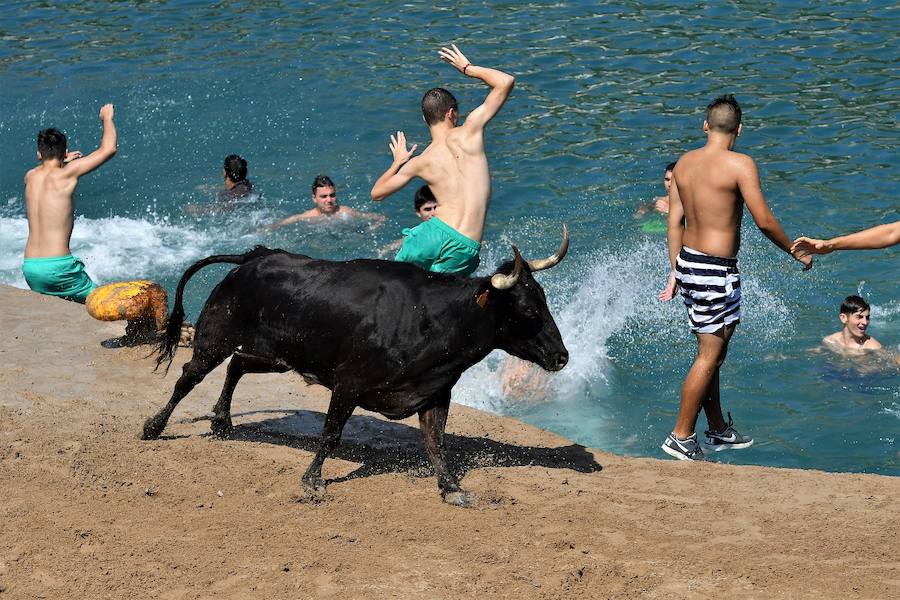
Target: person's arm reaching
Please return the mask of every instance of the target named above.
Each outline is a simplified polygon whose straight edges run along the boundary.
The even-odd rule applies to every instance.
[[[777,246],[804,265],[804,270],[812,269],[812,257],[807,253],[792,252],[790,240],[787,236],[766,202],[762,192],[757,168],[751,157],[743,156],[739,159],[742,161],[738,172],[738,184],[740,192],[749,211],[757,226],[764,235]]]
[[[92,171],[100,166],[114,156],[117,150],[117,133],[113,119],[114,109],[112,104],[106,104],[100,109],[99,117],[103,124],[103,132],[99,148],[90,154],[67,163],[66,172],[79,177]]]
[[[879,249],[895,245],[900,243],[900,220],[867,229],[855,233],[826,240],[816,239],[802,236],[793,242],[792,250],[812,254],[826,254],[836,250]]]
[[[500,110],[514,87],[515,79],[512,75],[491,68],[473,65],[459,50],[455,45],[451,44],[450,48],[442,47],[439,52],[441,58],[465,75],[479,79],[492,89],[482,104],[471,112],[465,120],[464,127],[482,129]]]
[[[380,201],[403,187],[417,174],[416,161],[413,155],[418,145],[414,144],[411,149],[407,150],[405,134],[398,130],[396,136],[392,135],[389,146],[393,156],[392,164],[376,182],[371,191],[372,200]]]

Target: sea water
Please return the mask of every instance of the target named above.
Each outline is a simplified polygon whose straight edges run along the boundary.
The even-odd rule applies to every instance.
[[[721,93],[735,93],[744,110],[744,131],[736,147],[757,159],[767,200],[789,235],[831,236],[899,218],[897,189],[900,95],[896,67],[900,12],[893,2],[783,3],[570,2],[484,3],[465,0],[438,9],[429,3],[154,2],[8,3],[0,19],[0,154],[0,282],[26,287],[20,269],[27,232],[21,177],[35,162],[35,132],[54,125],[68,133],[70,149],[91,152],[100,140],[99,106],[115,103],[120,148],[116,157],[79,184],[72,248],[98,283],[151,277],[172,291],[186,265],[210,254],[243,252],[258,243],[333,260],[374,256],[416,221],[411,206],[416,183],[378,205],[367,194],[389,163],[388,136],[399,129],[422,148],[429,139],[417,105],[424,90],[442,85],[457,94],[463,115],[482,101],[487,88],[438,60],[437,48],[454,41],[474,64],[498,67],[518,77],[513,95],[486,131],[493,190],[480,275],[490,273],[516,243],[530,258],[549,255],[559,243],[562,222],[571,227],[572,249],[563,264],[539,276],[572,358],[566,369],[543,380],[545,393],[526,398],[504,394],[499,378],[506,358],[498,351],[467,372],[453,391],[455,401],[523,419],[594,447],[629,455],[662,456],[658,446],[675,423],[680,387],[696,349],[680,302],[657,302],[668,271],[664,234],[645,233],[634,209],[662,193],[663,166],[704,141],[701,127],[706,103]],[[861,292],[873,304],[871,333],[896,354],[900,349],[900,270],[897,249],[826,255],[807,273],[760,234],[747,215],[743,228],[744,315],[721,373],[723,406],[756,442],[751,449],[715,458],[734,462],[900,475],[900,371],[892,359],[846,359],[818,350],[822,337],[840,328],[836,310],[845,295]],[[335,179],[340,203],[387,216],[381,227],[359,220],[295,225],[269,232],[264,226],[311,207],[309,183],[321,172]],[[212,202],[222,182],[222,159],[232,152],[246,157],[258,196],[226,214],[192,218],[184,207]],[[190,319],[228,268],[214,265],[195,276],[186,291]]]

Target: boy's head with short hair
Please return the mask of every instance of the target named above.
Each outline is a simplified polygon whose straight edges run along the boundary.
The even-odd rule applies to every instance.
[[[224,161],[224,168],[225,174],[232,182],[236,183],[245,180],[248,172],[247,161],[242,157],[235,154],[231,154],[226,157]]]
[[[64,133],[55,128],[47,128],[39,132],[37,138],[37,145],[40,160],[45,161],[53,159],[57,159],[62,162],[65,158],[67,149],[67,139]]]
[[[424,221],[428,220],[433,216],[437,203],[432,191],[428,185],[423,185],[416,191],[414,199],[414,206],[416,214]]]
[[[857,338],[866,336],[866,331],[869,325],[870,319],[870,305],[861,297],[857,295],[850,295],[843,300],[840,309],[840,319],[845,328],[852,336]]]
[[[870,310],[870,306],[865,299],[857,295],[850,295],[845,298],[841,305],[840,310],[840,314],[852,314],[858,312]]]
[[[438,87],[430,90],[426,92],[422,99],[421,106],[424,119],[429,126],[435,125],[443,121],[448,112],[452,109],[456,118],[458,118],[458,104],[456,98],[448,90]]]
[[[329,176],[325,175],[317,175],[314,179],[311,186],[312,191],[312,195],[315,196],[317,188],[335,188],[335,184]]]
[[[742,112],[740,107],[733,94],[726,94],[718,97],[707,106],[706,122],[708,126],[709,130],[729,134],[738,134],[741,123]]]

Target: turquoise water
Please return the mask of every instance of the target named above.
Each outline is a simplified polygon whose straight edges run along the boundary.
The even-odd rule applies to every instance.
[[[113,161],[81,182],[72,247],[100,283],[147,276],[172,288],[186,265],[211,253],[240,252],[258,243],[334,259],[374,255],[415,221],[411,206],[415,185],[378,205],[368,200],[368,190],[389,163],[388,135],[403,128],[412,142],[428,142],[417,104],[424,89],[440,84],[456,92],[463,114],[481,101],[485,89],[438,60],[437,48],[454,40],[474,63],[500,67],[518,76],[514,94],[487,134],[495,197],[488,217],[482,273],[508,256],[511,241],[532,257],[553,251],[563,221],[572,229],[572,250],[564,263],[541,277],[572,357],[568,367],[550,380],[547,399],[504,398],[499,387],[500,353],[469,370],[455,390],[454,400],[520,418],[592,446],[630,455],[662,456],[658,446],[675,421],[680,386],[695,351],[681,304],[654,300],[667,272],[663,235],[642,233],[634,209],[662,192],[662,166],[701,142],[704,104],[719,93],[735,92],[746,113],[738,148],[756,157],[769,203],[789,233],[828,236],[898,219],[897,181],[900,103],[896,49],[900,10],[886,2],[828,4],[740,2],[718,7],[668,2],[482,4],[463,0],[441,10],[425,4],[335,2],[320,6],[275,2],[227,3],[215,8],[196,2],[11,3],[0,18],[0,131],[5,169],[0,170],[0,281],[24,287],[19,267],[26,236],[21,177],[34,162],[36,130],[55,125],[68,133],[71,149],[92,150],[100,139],[97,111],[103,102],[115,102],[120,151]],[[860,291],[874,304],[871,333],[896,353],[900,347],[899,249],[828,255],[808,274],[761,236],[748,217],[740,259],[745,282],[745,314],[722,373],[723,404],[756,445],[723,461],[900,475],[900,371],[889,361],[853,361],[810,351],[838,327],[837,308],[843,296]],[[342,203],[387,215],[381,228],[354,221],[260,232],[260,226],[310,207],[309,182],[320,172],[335,179]],[[261,198],[229,215],[194,219],[183,206],[211,201],[221,180],[221,159],[232,151],[244,155]],[[187,303],[194,315],[225,269],[208,268],[192,280]]]

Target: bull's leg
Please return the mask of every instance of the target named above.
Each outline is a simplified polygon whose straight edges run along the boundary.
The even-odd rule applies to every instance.
[[[437,404],[419,412],[420,426],[423,436],[427,453],[432,463],[437,477],[439,489],[445,502],[455,505],[466,507],[472,503],[469,494],[460,488],[458,480],[449,470],[447,466],[444,445],[444,434],[449,408],[449,395]]]
[[[183,368],[183,372],[176,383],[170,401],[157,414],[146,420],[143,427],[142,440],[157,439],[164,429],[173,411],[180,401],[215,368],[227,357],[219,354],[207,355],[201,353],[194,356]]]
[[[344,426],[351,415],[356,405],[354,400],[333,391],[323,430],[320,447],[307,470],[302,478],[302,484],[307,491],[321,493],[325,491],[325,482],[321,476],[321,469],[325,459],[335,450],[339,443]]]
[[[211,427],[213,434],[222,436],[226,435],[232,430],[231,411],[232,396],[238,382],[244,374],[251,373],[285,372],[291,367],[262,358],[235,353],[232,357],[227,370],[226,377],[222,391],[214,409],[214,416],[211,422]]]

